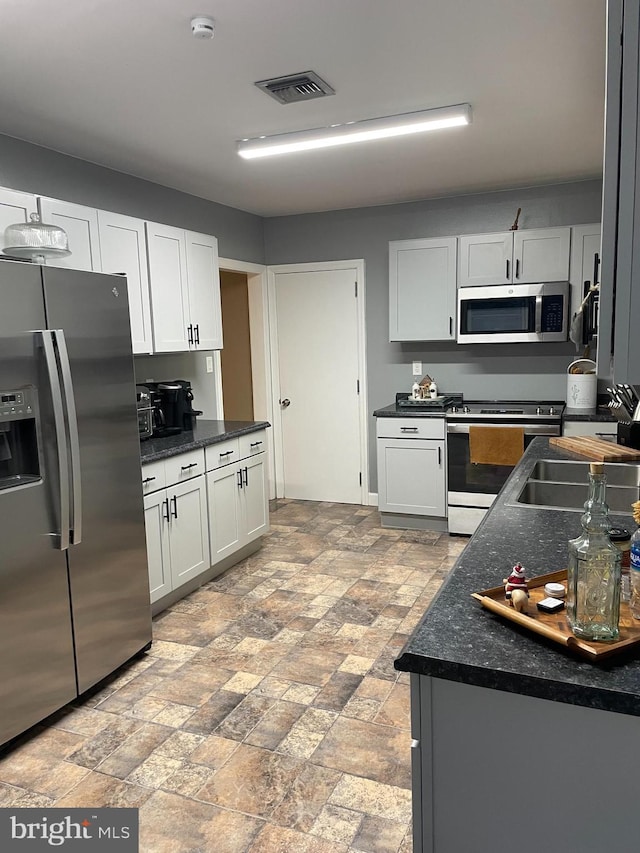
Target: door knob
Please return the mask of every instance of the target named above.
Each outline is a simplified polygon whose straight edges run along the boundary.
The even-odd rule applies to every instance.
[[[279,402],[282,408],[286,408],[290,405],[291,401],[287,398],[279,400]]]

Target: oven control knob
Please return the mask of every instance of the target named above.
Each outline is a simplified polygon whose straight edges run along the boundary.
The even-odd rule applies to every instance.
[[[452,405],[454,406],[451,406],[450,411],[452,413],[456,413],[458,412],[458,408],[456,405]]]
[[[552,405],[549,409],[549,415],[553,415],[557,414],[557,412],[556,410]]]
[[[470,413],[470,409],[469,406],[465,405],[463,408],[463,413],[468,414]]]
[[[541,407],[539,406],[537,406],[536,410],[536,414],[539,415],[543,414],[543,411]]]

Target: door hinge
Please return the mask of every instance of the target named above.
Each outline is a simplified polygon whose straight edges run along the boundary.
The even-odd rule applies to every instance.
[[[354,284],[355,292],[355,296],[357,299],[358,293],[358,285],[357,280]]]
[[[359,476],[359,485],[362,486],[362,474],[360,471]]]

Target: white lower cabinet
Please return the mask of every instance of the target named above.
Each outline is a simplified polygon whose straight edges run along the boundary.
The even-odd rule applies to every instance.
[[[380,512],[441,517],[446,517],[446,465],[445,424],[444,419],[397,418],[377,418],[378,507]]]
[[[192,476],[204,470],[204,452],[200,450],[143,466],[143,487],[145,492],[144,503],[151,600],[153,603],[210,567],[210,554],[207,515],[206,484],[204,474]]]
[[[593,437],[605,440],[617,440],[617,422],[613,421],[601,421],[597,422],[577,421],[564,421],[562,433],[565,436],[586,436]]]
[[[206,473],[209,509],[209,530],[212,564],[222,560],[267,532],[269,528],[268,503],[266,468],[266,454],[261,452],[253,456],[241,459],[234,464],[224,465]]]
[[[247,554],[241,550],[267,532],[269,525],[265,431],[261,430],[209,446],[205,450],[197,449],[143,465],[142,474],[151,603],[156,602],[207,572],[207,579],[215,575],[214,566],[219,565],[219,573],[233,565],[233,556],[238,552],[238,560]],[[194,588],[193,583],[186,591]]]

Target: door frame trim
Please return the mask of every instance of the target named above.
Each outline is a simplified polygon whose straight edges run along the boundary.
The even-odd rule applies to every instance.
[[[362,474],[362,482],[360,486],[360,504],[369,505],[368,427],[368,388],[366,368],[366,314],[365,263],[363,258],[350,260],[274,265],[267,267],[267,291],[268,325],[269,329],[271,410],[273,427],[274,448],[275,496],[281,498],[284,494],[284,465],[281,410],[278,402],[279,388],[278,338],[275,290],[276,286],[276,274],[281,273],[319,272],[338,270],[352,270],[356,273],[357,291],[356,303],[357,311],[357,334],[358,370],[360,381],[360,391],[358,403],[359,429],[360,470]]]
[[[268,492],[270,500],[276,497],[275,482],[274,421],[272,403],[274,395],[272,389],[271,346],[269,323],[269,298],[267,282],[267,266],[220,257],[218,262],[220,270],[243,273],[247,276],[253,396],[254,419],[268,421],[273,427],[266,430],[268,465]],[[224,421],[224,413],[220,351],[213,351],[214,365],[213,377],[217,418]]]

